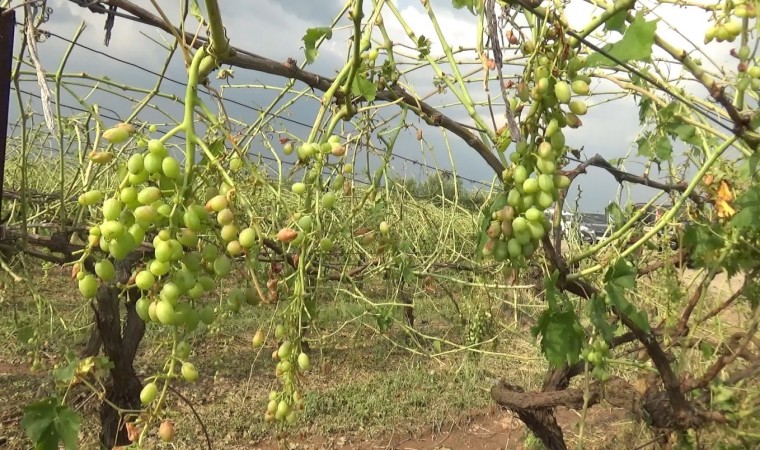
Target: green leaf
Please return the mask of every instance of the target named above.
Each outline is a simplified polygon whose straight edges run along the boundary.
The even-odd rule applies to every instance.
[[[480,2],[481,1],[475,0],[452,0],[453,7],[456,9],[461,9],[466,7],[471,13],[475,14],[475,9]]]
[[[588,314],[591,322],[604,338],[608,342],[612,339],[616,330],[608,321],[608,309],[603,297],[594,294],[588,303]]]
[[[329,40],[332,36],[332,28],[328,27],[318,27],[314,28],[308,28],[302,39],[305,45],[305,55],[307,64],[310,64],[314,62],[318,54],[316,47],[317,41],[323,37]]]
[[[626,22],[627,10],[621,10],[616,13],[609,18],[605,23],[605,30],[614,31],[624,33],[626,26]]]
[[[69,383],[74,379],[79,361],[75,359],[75,360],[69,362],[68,364],[62,365],[58,368],[54,370],[54,378],[58,381],[65,383]]]
[[[613,226],[615,230],[619,229],[623,225],[626,223],[625,215],[617,203],[612,202],[605,209],[607,217]]]
[[[604,279],[605,284],[607,287],[612,286],[622,290],[631,289],[635,286],[635,272],[634,267],[623,258],[619,258],[612,267],[609,268],[605,274]]]
[[[642,136],[644,137],[639,138],[636,142],[638,146],[638,153],[637,151],[638,156],[642,156],[647,158],[651,158],[654,156],[654,152],[647,136]]]
[[[604,276],[605,290],[611,304],[616,307],[619,312],[625,315],[629,318],[640,328],[648,333],[650,329],[646,313],[638,309],[625,298],[626,290],[635,288],[635,271],[633,266],[623,258],[619,258],[612,267],[608,269]]]
[[[77,449],[78,436],[81,420],[78,414],[66,405],[60,405],[56,398],[51,397],[30,405],[24,408],[24,414],[21,424],[27,435],[35,445],[35,450],[57,450],[60,442],[62,442],[66,450],[73,450]]]
[[[550,308],[540,315],[537,325],[533,327],[532,332],[534,336],[541,335],[540,347],[548,362],[554,366],[559,366],[565,363],[573,364],[579,360],[579,356],[582,348],[584,335],[583,330],[578,321],[576,314],[571,310],[559,312]]]
[[[760,186],[756,185],[745,192],[736,199],[736,204],[740,207],[738,212],[732,218],[730,222],[731,226],[740,229],[756,229],[760,228],[760,224],[757,219],[760,215]]]
[[[635,60],[640,60],[645,61],[650,59],[658,19],[650,21],[646,21],[643,12],[639,12],[632,23],[625,32],[621,40],[615,43],[606,45],[602,48],[605,52],[619,61],[624,62]],[[614,67],[618,63],[596,51],[588,57],[586,61],[586,67],[609,66]]]
[[[659,160],[663,161],[671,159],[673,149],[672,144],[670,140],[667,136],[660,136],[655,143],[654,152],[655,157]]]
[[[363,76],[357,74],[353,81],[352,88],[352,92],[354,95],[363,97],[370,102],[375,100],[377,91],[377,88],[375,84]]]

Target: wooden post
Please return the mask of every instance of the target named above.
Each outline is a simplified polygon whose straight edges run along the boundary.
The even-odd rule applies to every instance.
[[[0,7],[0,207],[2,206],[4,175],[9,117],[9,106],[11,75],[11,67],[13,52],[15,25],[15,10],[6,10]]]

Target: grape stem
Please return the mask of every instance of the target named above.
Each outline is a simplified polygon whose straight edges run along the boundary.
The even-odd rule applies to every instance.
[[[199,70],[201,62],[206,55],[206,51],[204,47],[200,47],[197,51],[194,56],[190,67],[188,71],[188,81],[186,91],[183,123],[178,128],[183,129],[186,137],[185,158],[185,170],[182,189],[181,191],[183,196],[188,196],[187,190],[189,185],[195,160],[195,146],[198,139],[194,127],[194,110],[197,98],[197,91],[199,76]]]

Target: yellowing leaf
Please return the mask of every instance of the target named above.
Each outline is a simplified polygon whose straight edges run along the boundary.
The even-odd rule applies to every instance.
[[[715,203],[719,218],[728,218],[734,215],[737,211],[729,204],[734,200],[734,196],[727,182],[722,180],[716,194]]]

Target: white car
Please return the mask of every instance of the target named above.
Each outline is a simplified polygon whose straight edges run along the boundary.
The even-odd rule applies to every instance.
[[[567,239],[571,233],[578,233],[581,240],[586,243],[593,244],[597,242],[597,237],[595,232],[575,219],[573,213],[562,211],[560,221],[560,226],[564,237]],[[551,224],[554,220],[555,210],[554,208],[549,208],[544,211],[544,213]]]

